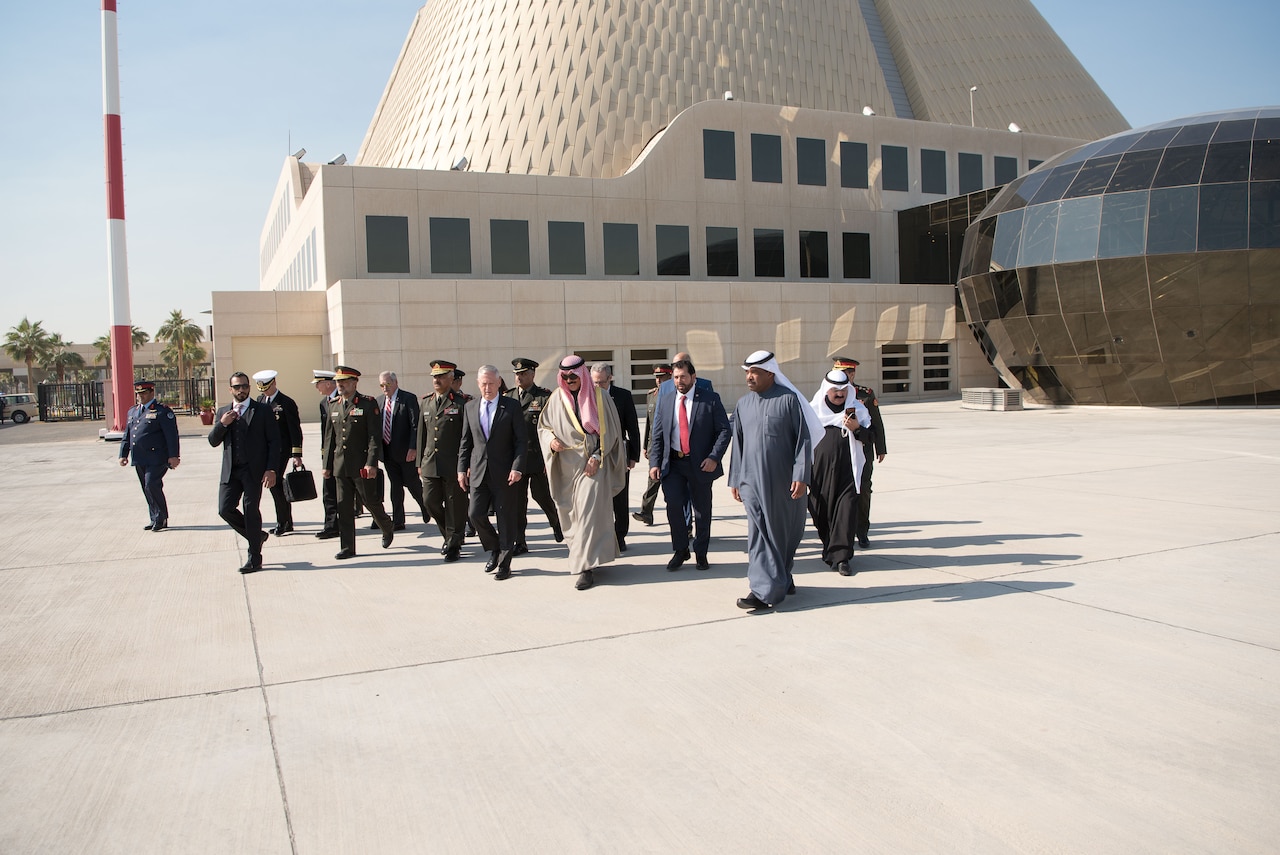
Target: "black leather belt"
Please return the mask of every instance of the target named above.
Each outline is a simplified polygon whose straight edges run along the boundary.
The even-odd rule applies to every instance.
[[[685,454],[687,453],[677,450],[671,450],[670,456],[677,458],[683,458],[689,455]]]

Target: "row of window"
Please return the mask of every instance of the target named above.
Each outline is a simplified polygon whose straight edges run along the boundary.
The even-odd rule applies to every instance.
[[[410,274],[408,220],[405,216],[366,216],[367,270],[371,273]],[[468,218],[433,217],[429,218],[430,270],[435,275],[472,274],[471,224]],[[491,275],[527,275],[531,274],[529,221],[494,219],[490,221]],[[584,222],[551,221],[547,222],[548,276],[586,275],[586,230]],[[640,227],[633,223],[603,223],[602,230],[604,276],[640,276]],[[690,226],[680,225],[656,225],[654,239],[656,267],[658,276],[692,276]],[[740,275],[738,227],[706,227],[705,276],[710,277],[736,277]],[[782,229],[757,228],[752,231],[754,277],[786,277],[786,243]],[[830,278],[828,231],[800,230],[795,243],[801,278]],[[842,279],[871,279],[870,233],[844,231],[841,236],[843,255]]]
[[[736,135],[734,131],[703,129],[704,176],[707,180],[737,180]],[[782,139],[779,135],[751,133],[750,137],[752,182],[760,183],[783,183]],[[827,186],[827,141],[819,138],[796,137],[795,180],[798,185]],[[871,175],[868,146],[864,142],[840,141],[838,163],[840,186],[844,188],[865,189],[869,187]],[[907,147],[884,144],[880,148],[880,172],[882,189],[888,191],[910,191],[909,151]],[[921,148],[919,162],[920,188],[923,193],[947,195],[948,152]],[[985,189],[984,158],[982,154],[961,152],[957,156],[957,175],[960,195]],[[996,155],[994,159],[994,186],[1012,182],[1018,175],[1018,158]],[[1033,169],[1043,161],[1028,160],[1028,168]]]

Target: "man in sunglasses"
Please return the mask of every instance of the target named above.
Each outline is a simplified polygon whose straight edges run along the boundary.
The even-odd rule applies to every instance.
[[[268,536],[262,529],[260,505],[263,489],[274,487],[279,473],[275,469],[280,458],[281,436],[274,414],[268,405],[250,399],[250,380],[244,372],[234,372],[229,379],[233,402],[219,409],[207,439],[212,447],[222,446],[222,462],[219,491],[219,514],[247,543],[248,558],[239,571],[245,574],[262,570],[262,545]]]

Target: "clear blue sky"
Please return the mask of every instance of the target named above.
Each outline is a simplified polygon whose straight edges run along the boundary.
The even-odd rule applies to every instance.
[[[166,0],[120,0],[119,27],[129,270],[133,323],[152,334],[173,308],[207,324],[211,290],[257,290],[258,239],[285,155],[305,145],[310,159],[354,158],[420,0],[288,3],[265,0],[196,4]],[[0,39],[0,139],[10,158],[0,174],[0,261],[3,270],[0,333],[27,316],[72,341],[89,342],[107,330],[106,242],[100,56],[100,4],[91,0],[7,3]],[[1280,104],[1280,74],[1275,70],[1274,41],[1280,30],[1280,2],[1251,0],[1194,3],[1180,0],[1032,0],[1134,127],[1216,109]]]

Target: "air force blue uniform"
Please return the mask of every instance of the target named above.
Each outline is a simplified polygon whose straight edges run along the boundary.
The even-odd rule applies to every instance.
[[[168,510],[163,488],[163,479],[169,468],[169,459],[179,457],[179,437],[173,410],[153,399],[146,404],[133,406],[128,413],[126,431],[120,447],[119,458],[123,460],[130,456],[148,505],[152,527],[158,524],[167,525]]]

